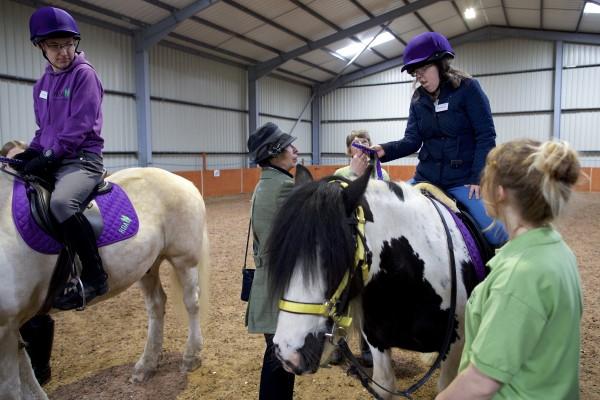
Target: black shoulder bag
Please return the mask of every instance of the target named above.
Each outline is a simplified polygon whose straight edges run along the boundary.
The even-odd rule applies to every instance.
[[[247,236],[247,241],[245,251],[244,262],[242,270],[242,286],[240,300],[247,302],[249,299],[251,289],[255,271],[255,269],[247,268],[247,254],[249,245],[249,241],[251,225],[251,216],[250,218]]]

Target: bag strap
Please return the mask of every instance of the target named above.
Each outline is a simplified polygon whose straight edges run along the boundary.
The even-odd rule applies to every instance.
[[[249,245],[250,230],[251,230],[253,212],[254,208],[254,199],[253,197],[252,202],[251,212],[250,214],[248,227],[247,236],[247,240],[245,249],[244,262],[242,269],[243,270],[245,270],[247,265],[247,256]]]

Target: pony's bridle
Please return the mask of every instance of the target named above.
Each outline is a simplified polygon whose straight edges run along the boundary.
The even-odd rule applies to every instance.
[[[350,224],[355,226],[357,240],[353,266],[345,272],[343,278],[331,297],[323,303],[305,303],[282,299],[279,302],[279,309],[291,313],[321,316],[333,320],[333,327],[331,333],[326,335],[333,344],[337,345],[340,339],[345,338],[348,329],[352,323],[351,311],[349,304],[350,298],[349,293],[349,284],[359,269],[363,286],[367,284],[371,261],[371,253],[366,243],[365,232],[366,219],[363,206],[359,205],[354,212],[350,220]],[[338,183],[344,188],[348,186],[348,183],[341,181],[330,181]]]

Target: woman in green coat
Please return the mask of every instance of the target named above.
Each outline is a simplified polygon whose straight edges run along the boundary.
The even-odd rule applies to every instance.
[[[253,240],[253,251],[256,268],[246,315],[246,323],[249,333],[261,333],[265,335],[266,345],[260,381],[259,400],[284,400],[293,398],[294,375],[285,371],[275,355],[272,340],[276,329],[278,312],[278,300],[268,292],[268,268],[265,247],[271,225],[277,210],[294,187],[294,178],[289,172],[297,164],[298,150],[291,144],[296,138],[285,133],[275,124],[267,123],[251,134],[248,140],[248,148],[251,157],[262,169],[260,179],[254,191],[251,208],[251,213]]]

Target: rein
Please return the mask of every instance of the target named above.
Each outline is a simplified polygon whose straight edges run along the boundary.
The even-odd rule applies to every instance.
[[[449,348],[456,309],[456,295],[457,287],[456,266],[453,243],[449,228],[436,201],[429,196],[424,195],[431,201],[441,220],[446,234],[448,252],[450,263],[451,287],[451,299],[446,331],[442,346],[435,361],[424,375],[414,384],[405,390],[395,391],[390,391],[374,380],[369,375],[362,367],[348,346],[346,339],[346,333],[352,322],[349,306],[345,315],[339,314],[339,310],[344,310],[343,304],[340,300],[347,287],[350,277],[360,267],[363,285],[366,285],[371,264],[371,255],[366,243],[366,239],[364,234],[366,221],[364,215],[364,210],[362,206],[358,206],[355,212],[356,233],[358,237],[356,248],[354,264],[351,271],[347,270],[338,287],[330,299],[323,303],[302,303],[281,299],[279,303],[279,310],[300,314],[317,315],[332,319],[334,323],[331,333],[326,335],[332,343],[340,348],[344,355],[355,368],[365,389],[377,399],[382,399],[369,384],[369,382],[391,395],[411,399],[412,394],[425,384],[440,365]],[[339,182],[343,188],[347,187],[347,183]]]
[[[0,164],[17,165],[23,164],[23,161],[16,159],[0,156]],[[10,171],[8,171],[3,165],[1,168],[0,166],[0,171],[19,179],[23,179],[23,178],[20,174]]]
[[[383,174],[380,160],[377,156],[377,151],[374,150],[368,147],[362,145],[358,143],[353,142],[351,145],[356,148],[360,150],[364,153],[369,155],[372,162],[374,158],[375,160],[375,167],[377,175],[378,180],[383,180]]]

